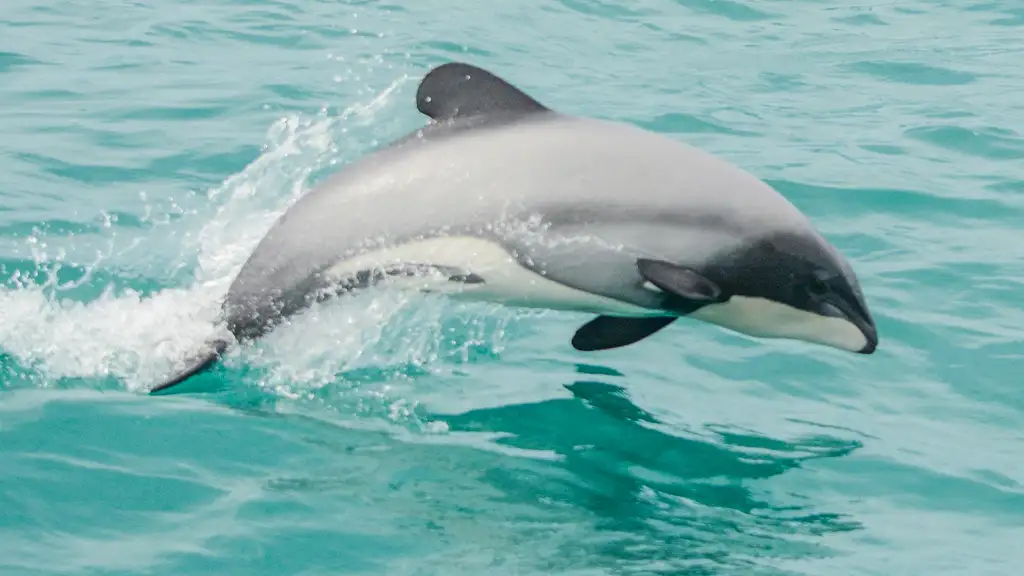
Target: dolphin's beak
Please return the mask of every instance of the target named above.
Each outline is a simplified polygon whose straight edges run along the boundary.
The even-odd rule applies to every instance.
[[[855,325],[861,332],[865,340],[865,345],[857,352],[861,354],[871,354],[876,350],[878,342],[878,336],[875,324],[865,305],[858,301],[849,301],[843,298],[835,297],[821,303],[820,312],[824,315],[843,319]]]

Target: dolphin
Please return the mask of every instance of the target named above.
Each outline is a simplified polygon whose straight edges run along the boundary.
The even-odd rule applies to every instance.
[[[429,119],[422,127],[348,165],[306,193],[266,233],[236,276],[221,307],[220,320],[231,334],[210,340],[171,377],[149,390],[163,391],[214,365],[232,342],[251,342],[315,303],[389,280],[410,283],[417,290],[513,306],[584,312],[596,316],[578,328],[570,343],[579,351],[605,350],[637,343],[685,316],[756,337],[798,340],[869,355],[879,343],[876,328],[856,275],[847,260],[813,228],[807,217],[772,187],[732,164],[679,141],[626,123],[566,114],[551,109],[495,74],[467,63],[449,62],[429,70],[417,88],[416,106]]]

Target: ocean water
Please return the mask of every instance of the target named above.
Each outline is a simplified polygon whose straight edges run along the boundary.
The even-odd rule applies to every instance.
[[[578,575],[1016,575],[1024,558],[1024,234],[1024,10],[1015,0],[841,0],[281,1],[274,0],[81,2],[6,0],[0,17],[0,574]],[[243,348],[172,396],[148,397],[144,391],[201,339],[233,275],[274,219],[318,179],[424,123],[412,104],[417,82],[430,67],[454,59],[487,67],[557,110],[633,123],[702,147],[768,181],[801,208],[856,267],[879,327],[882,343],[874,356],[860,356],[795,342],[754,340],[696,322],[683,322],[635,346],[593,355],[573,351],[568,340],[586,316],[469,305],[381,291],[319,306],[258,344]]]

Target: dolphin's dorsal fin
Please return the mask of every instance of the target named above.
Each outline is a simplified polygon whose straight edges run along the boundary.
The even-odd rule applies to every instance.
[[[421,81],[416,95],[417,107],[420,112],[434,120],[498,113],[531,113],[548,111],[549,109],[506,81],[485,70],[465,63],[452,62],[435,67]]]

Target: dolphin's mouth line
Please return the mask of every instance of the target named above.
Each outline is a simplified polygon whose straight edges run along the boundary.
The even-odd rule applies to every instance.
[[[848,321],[856,326],[864,336],[866,344],[857,352],[863,354],[872,354],[877,347],[878,341],[877,330],[874,324],[867,316],[845,301],[838,299],[824,301],[821,305],[820,310],[823,315],[842,319]]]

